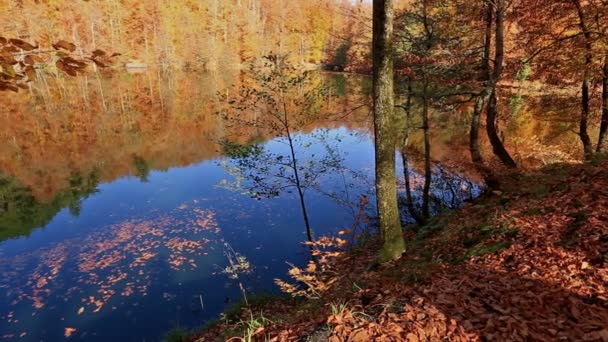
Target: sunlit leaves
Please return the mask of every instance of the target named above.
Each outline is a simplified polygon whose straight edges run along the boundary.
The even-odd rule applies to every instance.
[[[91,56],[86,59],[76,57],[72,55],[76,50],[76,45],[65,40],[61,40],[51,45],[55,51],[50,50],[42,50],[39,45],[34,45],[23,40],[19,39],[8,39],[0,36],[0,91],[5,90],[18,92],[19,88],[28,89],[27,83],[36,79],[38,69],[41,69],[48,65],[53,65],[60,71],[70,76],[76,76],[84,72],[91,61],[98,67],[104,68],[110,66],[113,58],[120,54],[114,54],[109,56],[103,51],[98,49],[92,52]]]
[[[8,42],[17,48],[26,51],[32,51],[38,49],[39,46],[35,46],[31,44],[20,39],[9,39],[9,41]]]
[[[337,258],[343,255],[343,249],[349,244],[345,240],[335,237],[323,237],[314,241],[307,241],[305,244],[311,247],[313,258],[304,269],[296,266],[289,263],[291,267],[288,273],[291,278],[296,282],[295,284],[284,281],[280,279],[275,279],[275,282],[282,291],[295,297],[304,297],[314,299],[322,298],[323,296],[339,278],[337,270],[334,268]]]
[[[56,50],[65,50],[70,52],[74,52],[76,49],[76,45],[70,42],[68,42],[64,40],[61,40],[52,45],[52,47]]]

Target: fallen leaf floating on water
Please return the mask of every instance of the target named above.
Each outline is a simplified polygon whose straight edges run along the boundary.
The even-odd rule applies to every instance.
[[[73,336],[71,335],[77,331],[77,329],[76,328],[68,327],[66,327],[64,332],[64,336],[67,338]]]
[[[65,300],[71,300],[79,288],[88,288],[92,291],[83,294],[81,307],[76,307],[77,315],[98,313],[105,309],[109,301],[118,296],[146,295],[154,279],[143,269],[152,262],[165,261],[167,267],[174,271],[182,271],[198,268],[198,258],[208,254],[203,247],[216,239],[212,236],[220,231],[214,212],[200,208],[187,208],[192,215],[183,218],[183,211],[177,208],[164,215],[145,219],[126,221],[105,227],[77,242],[73,240],[64,241],[51,248],[39,250],[6,262],[6,265],[20,265],[33,260],[37,266],[31,271],[20,274],[13,271],[6,277],[0,278],[0,288],[9,287],[16,289],[10,295],[10,305],[17,305],[24,301],[30,302],[34,310],[43,310],[49,297],[58,296]],[[76,282],[72,288],[50,288],[50,284],[62,284],[56,281],[71,274],[76,271]],[[76,255],[78,263],[74,269],[65,263]],[[190,234],[197,237],[193,240],[182,237]]]

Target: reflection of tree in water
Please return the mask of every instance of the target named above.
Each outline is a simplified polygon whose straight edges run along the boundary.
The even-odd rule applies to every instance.
[[[69,187],[60,192],[50,201],[39,201],[32,193],[31,189],[22,186],[14,179],[5,175],[0,175],[0,240],[29,234],[35,228],[44,226],[49,223],[56,214],[64,208],[68,208],[71,214],[77,217],[80,213],[82,200],[97,192],[97,186],[99,182],[99,174],[96,169],[86,177],[74,171],[68,181]]]
[[[135,168],[136,172],[136,176],[144,183],[148,183],[150,179],[148,179],[150,171],[150,167],[147,161],[143,158],[137,155],[133,155],[133,164]]]
[[[261,131],[270,132],[272,136],[277,136],[268,145],[257,142],[240,143],[227,139],[223,141],[223,152],[230,159],[224,162],[225,169],[236,178],[234,182],[222,181],[223,186],[244,192],[256,198],[275,197],[285,193],[297,192],[308,240],[313,240],[313,234],[306,202],[306,191],[313,188],[322,189],[321,179],[324,175],[345,170],[343,163],[344,159],[331,141],[328,130],[318,130],[311,134],[302,134],[298,132],[317,120],[322,119],[328,96],[328,87],[322,82],[319,74],[302,71],[293,66],[287,64],[283,58],[270,55],[263,66],[252,67],[252,77],[255,81],[253,85],[243,90],[239,96],[228,101],[230,105],[223,113],[229,127],[255,127]]]
[[[240,144],[228,141],[223,142],[224,154],[228,159],[221,162],[225,170],[234,177],[234,181],[222,180],[220,185],[225,188],[243,193],[257,199],[277,197],[285,193],[292,193],[301,190],[304,196],[310,190],[315,191],[332,199],[339,205],[349,209],[355,208],[356,198],[352,198],[352,191],[365,192],[369,189],[364,183],[369,183],[369,179],[363,174],[350,169],[345,164],[345,155],[337,146],[341,139],[340,135],[321,129],[307,135],[294,135],[294,149],[298,159],[299,182],[295,177],[293,168],[286,151],[281,151],[281,147],[270,142],[271,147],[262,143]]]
[[[442,209],[455,209],[459,208],[466,202],[480,196],[484,189],[482,185],[473,181],[469,178],[457,172],[453,171],[448,167],[437,162],[432,169],[430,178],[433,185],[430,190],[429,195],[429,203],[431,215],[437,215]],[[415,211],[420,211],[424,201],[422,196],[424,184],[425,176],[410,168],[408,172],[410,180],[411,192],[411,200]],[[404,190],[399,196],[399,200],[401,207],[406,208],[410,205]],[[402,214],[402,219],[409,223],[414,222],[413,217],[408,213]]]

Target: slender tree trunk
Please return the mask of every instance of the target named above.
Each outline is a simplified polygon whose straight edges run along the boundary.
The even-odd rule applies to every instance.
[[[590,80],[589,73],[592,62],[592,40],[591,33],[587,25],[586,18],[579,0],[572,0],[572,1],[576,8],[579,19],[579,25],[585,39],[585,59],[583,75],[583,80],[581,86],[582,95],[581,98],[581,115],[579,127],[579,134],[583,147],[584,156],[586,160],[590,159],[593,154],[593,148],[591,140],[588,134],[588,123],[590,112]]]
[[[597,152],[603,154],[608,152],[608,53],[605,57],[603,67],[602,92],[602,114],[601,121],[600,130],[597,148]]]
[[[394,126],[396,122],[394,106],[394,83],[392,49],[392,41],[394,12],[392,0],[373,0],[373,103],[375,146],[375,158],[377,207],[383,242],[379,255],[379,262],[385,262],[400,258],[405,250],[405,244],[402,232],[397,201],[395,155],[397,132]]]
[[[497,85],[501,78],[504,58],[504,26],[505,4],[504,0],[495,0],[496,23],[495,30],[495,61],[491,84],[491,89],[487,112],[486,126],[486,130],[495,155],[509,168],[515,168],[517,165],[504,146],[497,132],[497,118],[498,114],[497,99]]]
[[[294,176],[297,190],[300,202],[303,218],[305,225],[307,237],[310,242],[313,242],[314,238],[305,201],[304,193],[302,187],[300,176],[298,168],[298,162],[295,151],[293,139],[291,133],[288,122],[287,113],[285,106],[285,103],[283,103],[286,126],[286,133],[289,143],[290,153],[292,160]]]
[[[288,115],[287,105],[287,101],[282,90],[280,94],[282,109],[282,116],[281,121],[284,127],[286,136],[287,136],[295,182],[300,203],[300,206],[306,231],[308,241],[312,243],[314,240],[314,234],[310,222],[303,189],[298,166],[298,160],[296,155],[293,137],[291,132],[291,128]],[[315,251],[316,247],[311,244],[308,247],[310,251],[312,261],[319,266]],[[280,72],[282,77],[282,68]],[[281,67],[277,63],[277,67]]]

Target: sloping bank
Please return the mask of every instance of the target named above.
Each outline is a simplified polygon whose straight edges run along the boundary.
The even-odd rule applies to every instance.
[[[308,292],[318,299],[278,299],[257,302],[249,308],[244,307],[188,339],[194,341],[234,340],[271,341],[523,341],[608,341],[608,160],[584,164],[550,166],[538,171],[509,175],[500,180],[504,191],[480,199],[461,210],[442,215],[416,234],[408,233],[409,251],[395,264],[372,267],[375,247],[373,241],[333,259],[321,272],[313,266],[318,288]],[[307,270],[299,270],[295,276],[302,280]],[[331,283],[327,291],[323,285]]]

